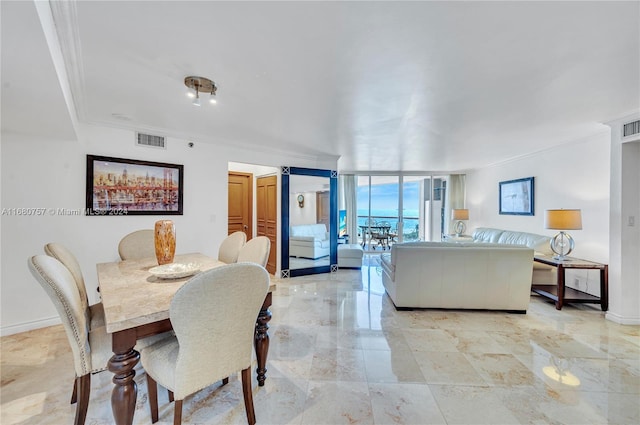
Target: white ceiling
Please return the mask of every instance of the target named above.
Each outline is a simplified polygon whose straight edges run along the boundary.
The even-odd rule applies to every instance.
[[[571,141],[603,130],[601,123],[640,109],[640,2],[362,2],[81,1],[57,4],[54,14],[79,121],[146,131],[203,142],[224,143],[310,155],[339,157],[339,170],[420,171],[457,170],[483,166]],[[59,121],[60,87],[55,87],[51,56],[45,55],[46,41],[30,2],[18,5],[2,1],[2,131],[33,131],[34,117],[24,99],[39,99],[53,89],[52,111],[35,117],[45,129]],[[190,74],[210,77],[219,85],[217,105],[192,106],[183,79]],[[40,77],[48,89],[34,83]]]

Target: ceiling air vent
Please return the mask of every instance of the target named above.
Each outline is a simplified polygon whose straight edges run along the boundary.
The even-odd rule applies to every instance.
[[[141,146],[159,148],[166,149],[166,139],[164,136],[160,136],[136,132],[136,145]]]
[[[627,137],[632,136],[638,134],[640,134],[640,120],[638,120],[633,122],[627,123],[623,125],[623,137]]]

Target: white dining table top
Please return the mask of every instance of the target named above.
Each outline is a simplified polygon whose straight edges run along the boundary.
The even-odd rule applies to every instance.
[[[163,320],[169,319],[169,308],[172,297],[179,288],[191,278],[191,276],[177,279],[161,279],[151,274],[148,270],[158,265],[156,257],[137,260],[130,260],[97,264],[97,271],[102,303],[104,308],[107,332],[112,333]],[[217,267],[225,265],[225,263],[200,253],[175,255],[174,263],[197,263],[201,272]],[[269,292],[275,291],[275,285],[271,284]]]

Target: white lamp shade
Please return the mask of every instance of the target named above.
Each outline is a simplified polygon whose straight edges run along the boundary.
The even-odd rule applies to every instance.
[[[452,209],[452,220],[469,220],[469,210],[467,209]]]
[[[545,228],[549,229],[564,230],[578,230],[582,229],[581,209],[552,209],[545,211]]]

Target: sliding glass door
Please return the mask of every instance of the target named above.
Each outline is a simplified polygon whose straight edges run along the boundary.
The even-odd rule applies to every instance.
[[[402,223],[399,240],[399,242],[407,242],[421,240],[429,240],[428,236],[429,232],[425,225],[425,218],[429,216],[429,211],[424,207],[429,207],[425,203],[425,189],[428,195],[430,176],[403,176],[402,193]]]
[[[398,176],[370,176],[358,176],[357,185],[358,241],[366,251],[388,250],[393,242],[397,242],[398,229],[400,225],[399,203],[400,197]]]
[[[432,241],[440,241],[444,230],[444,208],[446,196],[446,186],[447,176],[417,175],[357,175],[356,195],[358,233],[357,242],[351,242],[361,244],[366,251],[381,251],[388,250],[395,243],[423,240]]]

